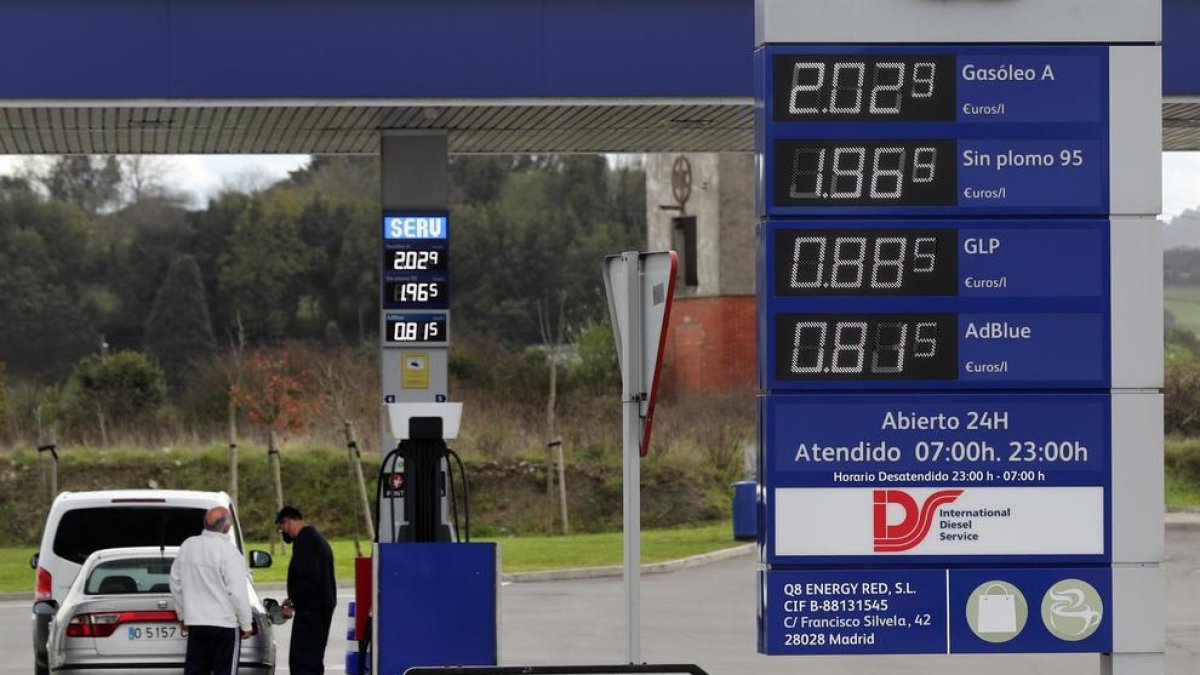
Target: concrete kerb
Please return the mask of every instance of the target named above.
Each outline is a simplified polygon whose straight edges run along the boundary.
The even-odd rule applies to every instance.
[[[502,574],[502,583],[519,583],[545,581],[618,577],[623,574],[623,566],[594,567]],[[755,544],[747,544],[670,561],[642,565],[642,574],[660,574],[690,568],[752,554],[755,548]],[[268,597],[275,593],[286,592],[286,583],[273,583],[255,584],[259,594]],[[32,600],[31,594],[25,593],[0,593],[0,601],[25,600]],[[354,585],[352,581],[342,580],[337,583],[338,590],[353,589]]]

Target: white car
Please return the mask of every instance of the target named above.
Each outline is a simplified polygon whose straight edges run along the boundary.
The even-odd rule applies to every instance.
[[[48,655],[50,673],[97,675],[118,672],[152,675],[176,675],[184,669],[187,639],[182,630],[169,589],[170,568],[179,547],[138,547],[95,551],[87,558],[49,626]],[[270,620],[252,586],[247,580],[254,619],[252,636],[241,643],[238,673],[258,675],[274,673],[275,653]]]
[[[32,609],[33,672],[37,675],[48,675],[47,641],[49,624],[74,582],[82,564],[95,551],[112,548],[178,546],[185,539],[202,531],[204,513],[212,507],[221,506],[230,509],[233,525],[228,536],[239,551],[245,551],[236,509],[227,493],[175,490],[108,490],[85,492],[64,492],[55,499],[48,514],[39,551],[29,562],[36,571],[34,602]],[[271,565],[270,555],[257,550],[251,554],[250,567],[266,567]]]

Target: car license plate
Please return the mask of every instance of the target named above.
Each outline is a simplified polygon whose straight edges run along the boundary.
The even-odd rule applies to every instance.
[[[182,638],[181,631],[178,625],[148,625],[144,626],[128,626],[128,639],[133,641],[171,640]]]

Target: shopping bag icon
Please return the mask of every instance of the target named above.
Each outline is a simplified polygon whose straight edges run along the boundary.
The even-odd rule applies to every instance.
[[[978,598],[977,619],[977,633],[1017,633],[1017,621],[1016,598],[1004,586],[995,583],[988,586]]]

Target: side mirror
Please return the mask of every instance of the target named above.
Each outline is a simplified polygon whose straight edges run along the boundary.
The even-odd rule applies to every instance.
[[[30,568],[36,570],[39,562],[40,554],[36,553],[31,556],[29,563]]]
[[[272,556],[268,552],[260,550],[252,550],[250,553],[250,558],[249,567],[253,569],[258,568],[268,568],[272,566],[273,562]]]
[[[271,623],[275,625],[280,625],[286,622],[282,614],[282,609],[278,601],[272,598],[267,598],[263,600],[264,608]]]

